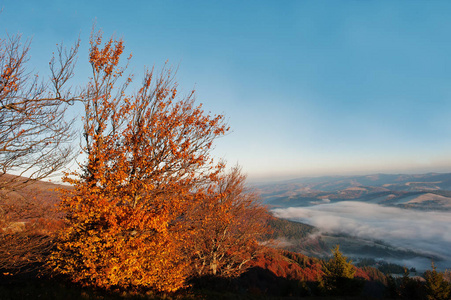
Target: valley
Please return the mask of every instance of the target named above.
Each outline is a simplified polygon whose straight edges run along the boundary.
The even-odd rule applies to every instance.
[[[310,225],[310,234],[301,238],[281,239],[283,247],[290,250],[317,257],[329,256],[331,248],[338,244],[343,252],[356,260],[360,258],[368,258],[409,267],[425,270],[430,267],[431,261],[435,262],[438,268],[443,270],[451,268],[451,238],[449,234],[451,230],[451,174],[430,173],[414,175],[392,175],[382,174],[363,176],[357,176],[306,178],[256,186],[266,204],[275,216],[280,218]]]

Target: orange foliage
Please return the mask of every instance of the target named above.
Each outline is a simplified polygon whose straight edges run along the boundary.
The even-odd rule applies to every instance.
[[[364,270],[360,268],[356,268],[356,270],[355,277],[370,281],[371,280],[368,273]]]
[[[277,276],[295,280],[315,282],[321,279],[323,275],[321,264],[319,260],[297,253],[281,250],[266,248],[265,252],[258,255],[257,259],[252,264],[252,266],[260,267],[270,271]]]
[[[225,277],[235,277],[244,272],[261,249],[258,241],[263,239],[264,235],[268,233],[268,229],[266,220],[269,216],[265,207],[261,205],[256,194],[246,190],[245,183],[246,176],[242,175],[239,168],[235,167],[230,173],[221,176],[215,184],[210,187],[210,192],[192,213],[192,227],[197,229],[190,240],[189,252],[193,254],[194,268],[197,275],[219,275]]]
[[[186,278],[192,274],[193,253],[207,255],[206,259],[198,257],[195,262],[203,261],[212,266],[211,255],[219,255],[217,270],[222,274],[231,274],[242,268],[258,249],[257,240],[264,229],[264,222],[259,221],[266,211],[257,204],[254,194],[244,194],[244,177],[236,171],[223,176],[224,163],[215,163],[209,154],[214,139],[228,131],[221,115],[212,116],[204,113],[201,106],[194,106],[194,92],[183,99],[177,98],[177,87],[170,69],[165,68],[156,76],[152,70],[145,74],[141,88],[134,95],[126,95],[125,91],[132,78],[126,78],[122,85],[117,84],[124,71],[118,64],[123,48],[122,42],[111,39],[102,46],[101,34],[92,35],[90,60],[93,74],[84,94],[85,112],[83,133],[87,158],[81,174],[69,174],[65,180],[74,185],[74,190],[64,191],[61,207],[66,214],[67,229],[61,233],[58,249],[52,255],[50,263],[57,271],[69,275],[76,281],[101,287],[150,288],[160,291],[174,291],[186,286]],[[213,238],[215,251],[209,250]]]

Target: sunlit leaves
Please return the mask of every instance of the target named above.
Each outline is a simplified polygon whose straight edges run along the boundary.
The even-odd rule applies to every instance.
[[[185,286],[187,277],[191,274],[190,263],[191,256],[187,254],[186,243],[196,232],[188,213],[194,209],[204,197],[205,190],[224,168],[223,163],[214,163],[209,154],[213,140],[228,130],[221,115],[211,116],[194,104],[193,92],[184,98],[177,98],[177,87],[170,68],[164,68],[157,76],[152,69],[145,74],[141,88],[134,94],[126,94],[127,85],[131,82],[131,76],[119,83],[124,70],[119,64],[123,46],[122,41],[111,39],[103,44],[101,34],[92,35],[90,58],[93,74],[84,94],[85,113],[83,134],[87,161],[82,166],[82,173],[66,180],[76,187],[64,195],[61,206],[66,215],[68,228],[61,235],[59,250],[54,253],[51,262],[55,270],[71,276],[73,280],[106,288],[117,286],[124,288],[150,288],[161,291],[173,291]]]

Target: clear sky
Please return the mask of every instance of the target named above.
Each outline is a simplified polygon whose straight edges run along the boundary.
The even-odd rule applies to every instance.
[[[89,70],[87,54],[89,36],[94,21],[109,36],[113,33],[125,40],[126,52],[133,52],[132,69],[139,78],[144,65],[160,67],[166,60],[179,68],[177,78],[184,93],[195,87],[198,101],[214,113],[225,113],[233,132],[218,140],[214,154],[233,164],[239,163],[252,179],[306,176],[311,175],[451,171],[451,1],[169,1],[37,1],[3,0],[0,21],[3,36],[19,32],[33,39],[30,66],[44,74],[56,42],[72,43],[80,36],[82,43],[75,82],[84,82]]]

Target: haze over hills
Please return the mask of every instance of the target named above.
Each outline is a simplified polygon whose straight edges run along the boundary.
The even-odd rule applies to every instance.
[[[304,178],[274,183],[258,185],[257,189],[260,193],[265,203],[273,207],[292,207],[307,206],[345,201],[358,201],[383,205],[426,210],[451,210],[451,173],[430,173],[413,175],[401,174],[394,175],[386,174],[379,174],[363,176],[332,176],[312,178]]]
[[[316,228],[311,235],[302,239],[283,241],[285,245],[289,244],[292,249],[308,255],[323,256],[328,254],[328,250],[336,244],[340,244],[340,249],[348,255],[356,257],[370,257],[421,269],[429,269],[431,260],[435,261],[439,268],[446,269],[451,267],[451,202],[451,174],[430,173],[413,175],[399,174],[395,175],[379,174],[364,176],[334,176],[311,178],[305,178],[260,185],[256,187],[265,202],[271,209],[275,216],[307,224]]]

